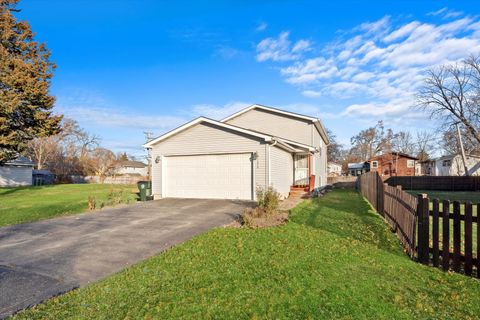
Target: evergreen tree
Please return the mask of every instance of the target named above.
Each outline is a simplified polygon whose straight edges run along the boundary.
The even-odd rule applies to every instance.
[[[51,54],[44,44],[36,42],[33,34],[28,23],[24,21],[18,21],[12,13],[19,11],[15,8],[19,0],[0,0],[0,163],[13,158],[25,149],[29,141],[37,137],[43,137],[58,133],[61,116],[54,115],[52,111],[55,98],[48,93],[55,66],[49,59]]]

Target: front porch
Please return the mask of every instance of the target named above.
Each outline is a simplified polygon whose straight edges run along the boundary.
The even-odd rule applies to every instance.
[[[294,177],[292,186],[290,188],[290,193],[295,192],[302,192],[309,193],[313,191],[315,187],[315,177],[313,169],[313,155],[310,153],[298,153],[294,155]]]

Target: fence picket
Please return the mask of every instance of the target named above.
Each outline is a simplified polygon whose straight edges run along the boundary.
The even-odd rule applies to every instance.
[[[444,270],[446,271],[450,268],[450,233],[449,229],[450,229],[449,209],[450,205],[450,201],[444,200],[442,203],[442,265]]]
[[[465,264],[464,269],[466,274],[470,276],[472,273],[472,216],[472,204],[468,201],[465,205],[465,211],[464,234],[464,246]]]
[[[433,199],[433,205],[432,232],[433,264],[437,268],[439,264],[439,200],[437,199]]]
[[[423,264],[429,264],[429,216],[428,199],[426,194],[418,194],[417,199],[418,231],[418,261]]]
[[[410,256],[417,259],[420,263],[428,265],[430,261],[435,268],[440,266],[446,271],[452,268],[456,273],[461,271],[467,275],[480,277],[480,203],[475,208],[470,201],[464,204],[464,214],[460,211],[463,205],[458,201],[453,201],[453,212],[449,211],[451,203],[448,199],[441,202],[437,199],[432,199],[432,211],[429,210],[429,200],[426,194],[419,194],[416,198],[402,190],[405,180],[388,179],[394,183],[403,182],[395,187],[383,182],[377,172],[370,172],[359,177],[357,185],[361,193],[378,211],[396,234]],[[455,189],[464,187],[464,185],[457,184],[453,185],[452,181],[461,181],[447,177],[436,181],[450,183]],[[470,183],[467,179],[460,180]],[[397,177],[401,179],[405,177]]]
[[[460,266],[461,244],[461,229],[460,206],[460,202],[458,201],[454,201],[453,205],[454,209],[453,234],[453,251],[454,255],[453,260],[453,270],[456,272],[460,271]]]
[[[476,260],[477,278],[480,278],[480,203],[477,203],[476,208],[476,215],[477,221],[476,219],[477,229],[477,247]]]

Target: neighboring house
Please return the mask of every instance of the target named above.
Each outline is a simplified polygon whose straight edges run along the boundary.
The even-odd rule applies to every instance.
[[[138,161],[134,161],[126,160],[128,161],[124,161],[120,162],[116,171],[116,174],[125,175],[131,175],[148,176],[148,165],[142,162]]]
[[[339,164],[332,162],[328,162],[327,169],[328,175],[329,177],[340,176],[342,173],[342,166]]]
[[[416,160],[417,162],[418,158],[402,153],[398,152],[388,152],[381,155],[373,157],[367,161],[371,172],[378,172],[381,176],[385,177],[394,176],[415,176]]]
[[[199,117],[143,145],[150,150],[152,161],[152,186],[154,198],[172,197],[238,199],[255,200],[256,187],[273,187],[284,197],[288,196],[292,186],[306,186],[311,190],[327,184],[327,146],[329,142],[325,129],[319,119],[260,105],[252,105],[220,121]]]
[[[465,175],[464,164],[461,155],[449,155],[445,156],[435,159],[422,162],[422,174],[426,175],[435,176],[461,176]],[[480,176],[480,156],[468,155],[466,157],[466,163],[468,170],[470,176]]]
[[[348,163],[347,168],[348,166],[348,175],[353,176],[359,176],[369,171],[369,164],[366,162],[361,162],[357,163]]]
[[[431,159],[423,161],[422,161],[417,164],[420,166],[420,174],[418,175],[425,176],[435,176],[436,168],[435,170],[436,164],[436,163],[435,159]]]
[[[0,187],[10,187],[25,186],[32,185],[32,175],[34,163],[28,159],[24,157],[20,156],[13,160],[7,162],[0,166]]]

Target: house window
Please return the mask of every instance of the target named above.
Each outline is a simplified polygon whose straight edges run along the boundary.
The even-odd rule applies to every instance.
[[[372,168],[378,168],[378,161],[372,161],[372,162],[371,165],[372,163]]]
[[[442,165],[442,166],[446,167],[450,167],[451,165],[451,160],[443,160]]]
[[[409,168],[413,168],[415,165],[415,161],[413,160],[407,160],[407,167]]]

